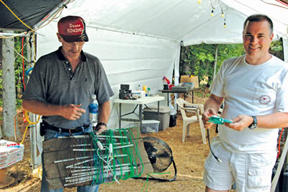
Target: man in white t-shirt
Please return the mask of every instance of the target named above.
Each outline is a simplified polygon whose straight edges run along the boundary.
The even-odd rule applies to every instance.
[[[216,114],[220,106],[224,100],[223,118],[232,120],[232,123],[226,123],[219,127],[219,135],[212,140],[211,149],[214,155],[210,153],[205,163],[205,168],[204,179],[206,186],[206,192],[228,192],[232,185],[236,183],[236,192],[270,192],[272,170],[276,160],[276,149],[278,133],[279,128],[288,126],[288,64],[273,56],[269,52],[269,48],[273,38],[273,24],[270,18],[264,15],[252,15],[246,19],[244,23],[243,36],[243,43],[246,54],[240,57],[229,59],[224,62],[213,83],[210,96],[205,104],[203,118],[206,128],[210,128],[212,124],[208,122],[209,117]]]

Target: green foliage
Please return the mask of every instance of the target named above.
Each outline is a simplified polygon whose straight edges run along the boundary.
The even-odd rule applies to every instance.
[[[224,44],[226,45],[221,44],[223,45],[219,45],[218,55],[217,64],[217,72],[218,70],[224,61],[225,60],[233,57],[237,57],[243,55],[245,52],[242,44]]]
[[[270,53],[283,60],[284,60],[283,46],[282,39],[281,40],[275,41],[272,42],[270,48]]]
[[[205,79],[205,77],[208,77],[208,84],[210,84],[212,80],[213,76],[215,59],[215,50],[218,45],[218,50],[217,65],[216,69],[218,70],[221,65],[225,59],[242,55],[244,53],[243,46],[239,44],[226,45],[204,44],[199,45],[194,45],[182,48],[181,55],[180,68],[181,74],[194,75],[198,76],[199,80],[200,81]]]

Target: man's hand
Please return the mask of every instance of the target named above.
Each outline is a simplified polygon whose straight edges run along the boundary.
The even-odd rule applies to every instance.
[[[81,108],[81,103],[80,105],[70,104],[71,105],[66,105],[61,107],[60,110],[60,115],[66,119],[71,120],[76,120],[80,118],[86,111],[85,109]]]
[[[233,123],[225,123],[225,127],[226,126],[238,131],[241,131],[246,128],[253,122],[253,118],[251,116],[245,115],[239,115],[231,121],[233,121]]]
[[[219,97],[213,94],[211,94],[207,100],[204,105],[204,112],[202,116],[202,119],[206,129],[210,129],[213,125],[213,123],[208,122],[210,116],[217,115],[218,111],[219,108],[223,101],[223,97]]]
[[[211,108],[207,108],[209,109],[205,109],[204,113],[202,114],[202,118],[204,125],[206,129],[210,129],[213,125],[213,123],[208,122],[209,118],[210,117],[214,115],[217,115],[217,111],[216,113],[215,109]]]

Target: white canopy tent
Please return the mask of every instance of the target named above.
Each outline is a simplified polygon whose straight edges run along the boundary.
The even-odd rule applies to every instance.
[[[152,93],[156,93],[162,86],[162,79],[165,75],[171,80],[174,73],[176,83],[179,76],[179,62],[181,45],[185,46],[202,43],[217,44],[240,43],[244,19],[251,14],[261,13],[270,16],[274,23],[274,31],[277,38],[282,37],[284,44],[284,59],[288,62],[288,5],[278,2],[288,0],[120,0],[72,0],[60,16],[71,15],[79,15],[85,19],[87,26],[87,31],[90,41],[85,45],[84,50],[98,57],[102,62],[116,97],[118,97],[119,84],[130,84],[130,88],[134,89],[139,85],[146,85],[152,89]],[[21,19],[36,29],[49,18],[69,0],[57,1],[30,1],[9,1],[5,2],[18,14],[23,14]],[[59,45],[56,36],[57,29],[56,24],[59,18],[57,18],[48,25],[37,31],[37,58],[57,49]],[[7,11],[3,5],[0,12],[2,17],[1,28],[14,29],[26,29],[20,22],[16,22],[14,16]],[[117,107],[113,104],[109,127],[118,127]],[[41,140],[38,134],[37,141]],[[210,16],[212,11],[215,16]],[[51,9],[52,3],[55,8]],[[37,150],[33,149],[34,155]]]
[[[80,15],[85,19],[87,27],[87,32],[90,39],[88,43],[84,46],[84,50],[100,58],[103,64],[116,97],[121,84],[130,84],[130,88],[135,89],[139,85],[147,85],[155,93],[162,88],[162,79],[164,75],[171,80],[174,69],[176,83],[179,76],[179,62],[181,45],[185,46],[195,44],[206,43],[210,44],[239,43],[243,40],[241,36],[244,19],[249,15],[257,13],[261,13],[269,15],[272,19],[274,23],[276,36],[288,39],[287,29],[288,23],[288,6],[282,4],[274,0],[201,0],[171,0],[167,1],[161,0],[123,0],[119,1],[111,0],[83,0],[70,2],[67,6],[68,8],[62,12],[61,17],[67,15]],[[39,57],[57,49],[60,45],[56,37],[58,19],[38,31],[37,53]],[[109,125],[113,127],[117,127],[117,111],[112,107],[112,115]],[[211,16],[212,9],[214,16]]]
[[[139,85],[145,85],[151,88],[152,93],[157,93],[162,87],[162,80],[163,76],[168,77],[171,81],[174,69],[175,84],[178,84],[179,70],[180,48],[184,46],[203,43],[214,44],[242,43],[242,39],[241,35],[244,21],[246,17],[252,14],[260,13],[269,15],[274,22],[276,38],[282,37],[284,42],[284,56],[286,61],[288,61],[288,6],[273,0],[152,0],[123,0],[119,1],[113,0],[74,0],[67,5],[68,8],[63,11],[60,17],[68,15],[78,15],[83,17],[86,22],[89,40],[84,47],[84,51],[88,52],[98,57],[101,61],[104,67],[111,85],[115,94],[112,100],[112,108],[110,120],[108,126],[111,128],[118,128],[118,108],[116,104],[113,104],[113,99],[118,97],[118,92],[121,84],[130,84],[130,89],[136,89]],[[37,43],[37,57],[44,55],[57,49],[60,44],[56,37],[58,17],[48,25],[37,31],[38,36]],[[37,137],[38,148],[41,153],[41,144],[39,134]],[[37,165],[40,161],[40,155],[33,162]],[[126,112],[132,108],[125,108]],[[212,9],[214,16],[211,16]]]

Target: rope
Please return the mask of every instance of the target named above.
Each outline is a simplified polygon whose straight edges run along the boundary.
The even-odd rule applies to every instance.
[[[35,122],[31,121],[30,122],[29,116],[27,111],[23,110],[24,115],[24,119],[28,122],[27,127],[26,125],[24,133],[22,137],[22,141],[19,143],[23,144],[25,140],[26,136],[29,126],[38,124],[40,120],[41,117],[40,114]],[[34,46],[34,50],[33,65],[34,67],[36,60],[36,47],[35,34],[35,30],[32,35],[34,42],[33,40]],[[23,61],[23,74],[24,72],[25,67],[24,63],[24,59]],[[23,75],[23,84],[25,90],[24,74]],[[23,46],[24,46],[24,41],[22,38],[22,46]],[[23,47],[22,47],[22,55],[23,53]],[[31,53],[32,55],[32,50]],[[1,1],[3,0],[0,0]]]
[[[61,7],[56,11],[54,12],[52,17],[45,21],[38,27],[37,28],[36,30],[31,27],[28,25],[17,16],[8,6],[8,5],[3,2],[3,0],[0,0],[0,1],[11,13],[14,17],[20,21],[20,22],[34,33],[40,29],[44,27],[50,23],[55,19],[59,17],[64,9],[65,7],[66,9],[66,5],[64,5]],[[20,36],[25,36],[29,33],[26,32],[23,32],[23,33],[12,35],[7,37],[5,36],[1,36],[0,34],[0,38],[6,39],[8,38],[12,38]],[[69,0],[68,4],[70,2]]]
[[[32,31],[34,31],[34,29],[33,29],[24,22],[10,9],[7,4],[6,4],[1,0],[0,1],[10,12],[11,12],[13,16],[17,18],[22,24]]]
[[[28,114],[27,110],[26,112],[25,110],[24,113],[26,119],[28,123],[28,124],[25,128],[24,135],[23,133],[22,142],[21,140],[20,144],[23,144],[26,137],[26,136],[29,126],[38,124],[40,120],[40,117],[42,116],[38,116],[38,120],[37,118],[36,122],[34,122],[30,121]]]

